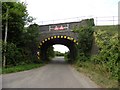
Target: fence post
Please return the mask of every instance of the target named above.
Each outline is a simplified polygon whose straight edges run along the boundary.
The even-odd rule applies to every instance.
[[[114,15],[113,17],[113,26],[114,24]]]
[[[97,25],[97,16],[96,18],[96,27]]]

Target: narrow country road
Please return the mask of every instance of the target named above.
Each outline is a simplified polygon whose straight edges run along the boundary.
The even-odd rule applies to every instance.
[[[73,67],[68,64],[64,62],[64,58],[62,57],[56,57],[56,59],[55,57],[51,63],[40,68],[35,69],[21,72],[16,73],[8,74],[2,76],[2,88],[97,88],[98,86],[87,77],[80,73],[76,71]]]

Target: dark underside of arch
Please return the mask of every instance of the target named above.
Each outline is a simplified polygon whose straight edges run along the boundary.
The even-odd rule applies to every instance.
[[[57,44],[59,44],[64,45],[68,47],[70,51],[70,60],[74,60],[76,58],[77,52],[76,43],[71,40],[70,40],[66,38],[55,38],[50,40],[49,40],[43,43],[40,48],[41,58],[42,60],[46,60],[47,58],[47,49],[51,46]],[[62,47],[61,49],[63,49]]]

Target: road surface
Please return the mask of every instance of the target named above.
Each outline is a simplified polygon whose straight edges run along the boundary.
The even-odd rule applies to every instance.
[[[31,70],[15,73],[10,74],[6,74],[2,76],[2,84],[3,88],[97,88],[98,86],[87,77],[84,75],[76,71],[73,67],[68,64],[64,62],[64,58],[62,57],[58,57],[54,58],[52,62],[49,64],[39,68]]]

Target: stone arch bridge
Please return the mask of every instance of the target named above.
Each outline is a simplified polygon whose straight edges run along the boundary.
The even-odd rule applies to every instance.
[[[90,19],[86,19],[84,20],[83,20],[79,22],[71,22],[65,23],[53,24],[45,25],[41,25],[39,31],[40,29],[40,35],[39,40],[40,42],[38,48],[39,46],[39,52],[36,54],[38,54],[38,58],[41,58],[43,60],[47,59],[47,49],[51,46],[57,44],[59,44],[64,45],[68,47],[70,51],[70,57],[72,61],[76,56],[77,52],[76,44],[77,46],[78,42],[78,34],[73,31],[73,30],[75,27],[79,27],[88,26],[88,21],[92,20]]]

